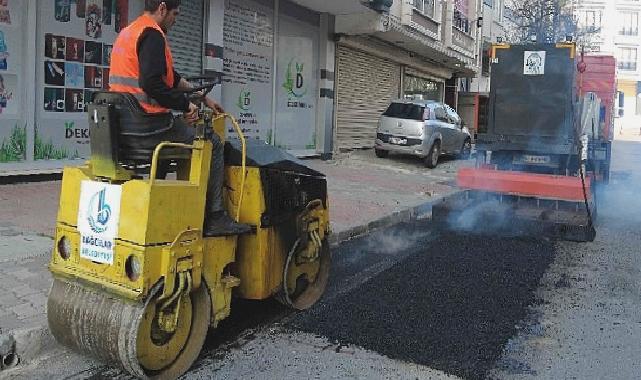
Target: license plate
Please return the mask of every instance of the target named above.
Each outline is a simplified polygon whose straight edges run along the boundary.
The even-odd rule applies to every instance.
[[[407,144],[407,139],[404,138],[390,137],[389,141],[391,144],[402,145]]]
[[[525,163],[536,164],[548,164],[552,161],[551,160],[550,156],[527,155],[522,155],[520,161]]]

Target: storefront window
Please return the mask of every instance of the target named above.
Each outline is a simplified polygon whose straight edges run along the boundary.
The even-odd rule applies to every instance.
[[[280,20],[279,31],[279,50],[277,66],[277,91],[275,141],[275,145],[290,150],[314,150],[316,146],[316,103],[318,95],[318,29],[306,23],[298,21],[291,17],[282,16]]]
[[[252,0],[221,0],[213,5],[218,9],[224,9],[223,41],[209,40],[210,44],[223,42],[223,72],[222,99],[223,107],[237,117],[245,135],[252,139],[259,139],[288,150],[304,151],[316,149],[316,119],[318,91],[319,30],[317,14],[306,13],[294,6],[283,7],[278,19],[278,35],[275,35],[274,16],[273,8]],[[274,47],[277,43],[277,58],[274,63]]]
[[[108,89],[109,70],[110,58],[113,44],[119,32],[142,13],[142,2],[126,0],[105,1],[99,0],[55,0],[41,5],[38,9],[38,22],[41,27],[38,38],[38,52],[36,94],[37,110],[34,153],[34,159],[64,159],[86,157],[90,154],[88,120],[86,112],[87,106],[95,92]]]
[[[223,47],[223,70],[222,99],[223,107],[237,118],[245,136],[251,139],[258,139],[270,141],[272,132],[271,125],[273,61],[273,12],[270,8],[251,1],[241,0],[224,0]]]
[[[0,162],[19,161],[26,159],[26,121],[24,117],[21,102],[25,85],[25,68],[31,66],[23,64],[23,46],[22,36],[26,33],[23,21],[25,16],[23,5],[13,0],[8,2],[0,2]]]
[[[442,101],[443,87],[443,83],[432,80],[409,75],[405,75],[404,80],[404,97],[408,99],[433,100],[438,101]]]

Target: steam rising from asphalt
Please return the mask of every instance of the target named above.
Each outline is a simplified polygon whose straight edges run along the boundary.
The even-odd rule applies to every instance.
[[[510,217],[505,207],[496,200],[488,200],[486,201],[481,201],[463,209],[459,212],[453,212],[449,214],[446,222],[450,230],[469,233],[473,232],[480,233],[491,233],[499,230],[506,231],[509,236],[518,235],[519,232],[510,228]]]
[[[641,142],[632,142],[614,141],[613,147],[610,183],[606,185],[600,185],[596,193],[597,209],[597,217],[595,223],[598,232],[599,226],[635,223],[641,223]],[[469,206],[461,209],[457,212],[451,212],[446,221],[447,227],[451,230],[469,233],[496,234],[497,231],[501,231],[501,235],[520,236],[528,233],[514,223],[518,218],[514,217],[512,209],[506,204],[501,204],[496,200],[470,202]],[[585,212],[582,206],[579,212]]]
[[[373,251],[387,255],[393,255],[411,248],[415,246],[418,242],[423,241],[432,234],[428,229],[423,229],[417,228],[412,230],[412,232],[402,231],[385,231],[379,234],[374,234],[371,239],[368,240],[367,250]]]
[[[626,142],[616,141],[613,146],[612,171],[611,173],[610,184],[596,195],[600,195],[598,212],[601,219],[608,218],[608,222],[621,223],[641,222],[641,142]]]

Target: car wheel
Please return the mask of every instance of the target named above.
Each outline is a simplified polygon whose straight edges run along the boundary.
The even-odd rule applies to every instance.
[[[429,168],[435,168],[437,165],[440,154],[441,149],[440,144],[441,146],[440,141],[435,141],[431,147],[428,154],[425,158],[425,166]]]
[[[375,153],[378,158],[385,158],[388,156],[389,152],[389,151],[375,148]]]
[[[469,138],[465,140],[458,156],[459,156],[460,159],[466,160],[470,159],[472,147],[471,140]]]

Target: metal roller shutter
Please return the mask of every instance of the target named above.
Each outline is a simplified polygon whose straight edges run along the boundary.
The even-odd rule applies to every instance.
[[[336,144],[339,150],[354,149],[374,146],[378,119],[385,110],[392,99],[398,98],[399,94],[400,74],[400,66],[390,61],[347,47],[339,45],[337,51],[337,121]]]
[[[204,0],[182,0],[180,8],[180,13],[174,25],[170,30],[168,34],[168,38],[174,61],[174,65],[177,72],[184,76],[198,76],[202,75],[203,60],[203,40]]]

